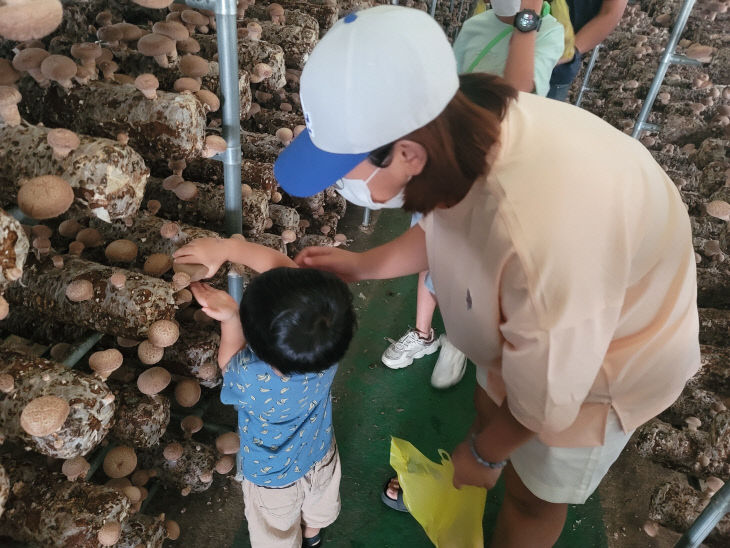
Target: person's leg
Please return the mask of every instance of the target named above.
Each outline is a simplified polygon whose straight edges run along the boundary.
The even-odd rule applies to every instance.
[[[436,298],[426,285],[425,281],[428,272],[421,272],[418,276],[417,299],[416,322],[416,328],[424,339],[431,337],[431,329],[432,321],[437,302]]]
[[[249,481],[244,479],[242,485],[245,506],[244,510],[247,521],[250,541],[253,548],[300,548],[302,541],[301,514],[304,492],[300,480],[289,486],[277,489],[258,486]]]
[[[332,447],[328,452],[304,477],[305,493],[302,509],[302,517],[303,535],[305,546],[310,547],[318,546],[321,542],[319,535],[320,531],[334,522],[338,516],[341,508],[339,489],[341,478],[341,464],[336,444],[333,439]]]
[[[512,466],[508,464],[503,473],[505,484],[505,497],[499,512],[491,546],[495,548],[548,548],[554,545],[561,533],[567,514],[567,504],[546,502],[533,495],[522,482]]]

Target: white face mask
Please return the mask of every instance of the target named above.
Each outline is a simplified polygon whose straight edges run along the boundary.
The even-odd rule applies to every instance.
[[[354,204],[374,210],[385,208],[402,208],[404,200],[404,189],[387,201],[382,203],[378,203],[374,202],[368,184],[371,180],[381,168],[377,168],[366,180],[358,179],[341,178],[335,185],[335,190],[348,201]]]
[[[521,0],[491,0],[491,6],[497,16],[504,16],[506,17],[513,16],[520,10]]]

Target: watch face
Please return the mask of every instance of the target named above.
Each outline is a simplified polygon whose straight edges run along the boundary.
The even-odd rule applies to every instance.
[[[530,10],[526,10],[518,13],[515,21],[515,25],[519,30],[524,31],[528,31],[536,29],[538,25],[539,17],[534,11]]]

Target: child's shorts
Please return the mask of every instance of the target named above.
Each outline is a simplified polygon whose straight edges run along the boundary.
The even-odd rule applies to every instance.
[[[318,462],[301,478],[292,484],[279,488],[269,488],[256,485],[244,478],[242,484],[246,516],[251,544],[253,548],[300,548],[302,544],[302,527],[323,528],[334,522],[339,514],[341,506],[339,492],[341,476],[341,466],[336,444],[333,439],[332,446],[325,456]]]
[[[535,437],[512,453],[510,460],[516,472],[524,484],[534,495],[543,500],[556,503],[583,504],[594,491],[627,444],[633,432],[625,433],[622,428],[615,413],[611,411],[607,418],[604,446],[568,448],[547,446]]]

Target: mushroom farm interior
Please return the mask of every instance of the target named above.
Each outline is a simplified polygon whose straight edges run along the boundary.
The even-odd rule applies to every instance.
[[[172,252],[195,238],[225,234],[224,167],[214,156],[224,150],[215,13],[161,0],[63,0],[61,11],[57,0],[0,0],[0,279],[0,546],[58,546],[71,547],[250,546],[234,458],[238,448],[235,411],[219,402],[221,375],[217,366],[218,328],[197,306],[187,285],[202,276],[199,269],[172,264]],[[697,0],[676,51],[700,63],[670,65],[648,120],[661,128],[639,138],[674,181],[691,215],[697,265],[703,366],[673,406],[638,430],[595,494],[581,507],[571,507],[558,547],[670,547],[693,522],[730,473],[730,211],[730,0]],[[323,536],[323,544],[335,547],[426,547],[432,545],[414,518],[382,506],[379,493],[388,476],[390,435],[408,439],[431,459],[460,442],[471,419],[475,368],[470,362],[463,382],[441,391],[428,384],[435,354],[395,372],[379,363],[387,342],[413,320],[417,285],[412,278],[352,284],[360,326],[333,385],[334,420],[343,466],[341,515]],[[271,167],[279,152],[305,127],[297,89],[302,67],[319,38],[344,14],[385,0],[282,0],[280,4],[239,0],[237,18],[241,133],[243,236],[292,256],[309,244],[367,249],[403,233],[410,219],[401,211],[374,212],[364,227],[362,207],[350,206],[331,188],[308,199],[293,198],[278,187]],[[602,45],[581,107],[630,134],[682,4],[680,0],[631,0],[619,24]],[[471,1],[438,0],[434,15],[452,40],[473,6]],[[489,492],[483,526],[489,539],[503,492],[502,482]],[[725,516],[706,539],[706,546],[730,546],[730,516]],[[211,282],[224,290],[229,269],[248,280],[253,272],[227,263]],[[400,4],[428,11],[426,2],[409,0]],[[584,73],[580,73],[570,93],[575,102]]]

